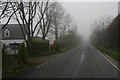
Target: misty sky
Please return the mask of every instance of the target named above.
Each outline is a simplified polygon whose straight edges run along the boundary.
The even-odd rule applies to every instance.
[[[90,26],[94,21],[94,20],[102,18],[104,16],[109,16],[114,17],[118,15],[118,4],[117,0],[116,2],[88,2],[86,1],[88,0],[84,0],[87,2],[73,2],[75,0],[71,0],[72,2],[62,2],[64,8],[66,9],[67,13],[70,13],[75,23],[77,24],[78,28],[78,32],[86,38],[88,38],[88,35],[89,37],[91,31],[90,30]],[[4,24],[6,20],[2,20],[3,25]],[[10,21],[10,23],[15,23],[15,21]],[[95,0],[97,1],[99,0]]]
[[[70,13],[74,20],[79,28],[78,29],[79,33],[85,37],[85,38],[89,38],[88,37],[90,34],[90,24],[92,24],[94,20],[102,18],[104,16],[109,16],[114,17],[118,15],[118,3],[116,2],[65,2],[63,3],[62,3],[65,8],[67,11],[67,13]]]

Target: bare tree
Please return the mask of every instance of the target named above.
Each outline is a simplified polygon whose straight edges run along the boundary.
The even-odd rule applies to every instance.
[[[48,8],[48,5],[49,1],[39,2],[33,2],[35,1],[27,2],[23,2],[17,1],[15,2],[9,2],[9,3],[11,7],[12,12],[10,16],[9,17],[8,21],[6,23],[3,27],[4,28],[9,22],[11,18],[11,17],[15,19],[18,23],[20,27],[25,40],[27,44],[28,49],[29,49],[31,45],[31,41],[35,38],[34,36],[36,35],[37,36],[36,32],[37,33],[40,31],[36,29],[40,29],[39,25],[42,21],[42,19],[43,19],[46,12]],[[37,21],[35,21],[36,17],[37,19],[39,15],[39,20]],[[40,12],[37,10],[41,9],[42,11]],[[42,5],[41,6],[41,7],[38,6]],[[44,8],[42,7],[43,5],[44,7]],[[7,2],[6,5],[8,4]],[[4,11],[3,13],[5,13]]]
[[[8,13],[9,15],[11,10],[9,9],[11,8],[9,3],[8,2],[0,1],[0,19],[1,19],[8,16]]]
[[[2,27],[2,29],[9,23],[15,13],[16,11],[17,13],[18,9],[15,11],[12,10],[12,7],[10,2],[8,2],[0,1],[0,18],[1,20],[5,18],[7,20],[6,24]]]
[[[54,15],[53,15],[51,24],[53,25],[54,32],[55,36],[55,40],[58,41],[58,39],[59,35],[58,37],[59,33],[60,25],[63,23],[61,22],[64,14],[64,10],[60,3],[56,2],[54,2],[51,6],[51,10],[52,10]]]
[[[43,19],[42,19],[40,24],[39,25],[42,36],[42,38],[44,41],[48,33],[51,26],[51,21],[53,14],[53,13],[50,7],[52,3],[51,1],[48,6],[48,8],[44,15],[43,14]],[[39,8],[39,11],[41,14],[43,12],[42,9],[43,6],[39,6],[40,10]],[[43,1],[42,4],[44,4]],[[40,18],[40,15],[39,16]]]
[[[96,43],[102,44],[106,44],[106,46],[108,41],[107,40],[107,30],[108,26],[112,21],[111,17],[109,16],[105,16],[100,19],[98,20],[95,20],[94,24],[92,25],[93,29],[92,27],[92,32],[91,39]]]
[[[72,22],[72,19],[69,14],[64,14],[62,19],[59,31],[59,40],[61,40],[67,33],[68,35],[68,31],[70,26]]]

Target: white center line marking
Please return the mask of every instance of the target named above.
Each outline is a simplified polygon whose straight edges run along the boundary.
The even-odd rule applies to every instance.
[[[119,71],[120,71],[118,67],[115,65],[108,59],[98,50],[97,51],[108,61],[111,65],[112,63],[112,67],[113,66]]]
[[[80,63],[82,63],[84,58],[84,52],[86,51],[83,51],[82,54],[80,61]]]

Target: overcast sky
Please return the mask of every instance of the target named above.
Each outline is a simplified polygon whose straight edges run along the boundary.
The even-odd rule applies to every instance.
[[[88,35],[89,37],[91,31],[90,30],[90,23],[91,25],[94,21],[94,20],[102,18],[104,16],[109,16],[114,17],[118,15],[118,1],[120,0],[91,0],[91,2],[88,0],[59,0],[61,3],[61,1],[64,3],[62,3],[64,8],[66,9],[67,13],[70,13],[72,17],[73,18],[75,23],[77,24],[78,28],[78,32],[86,38],[88,38]],[[4,23],[5,21],[3,20],[2,22]],[[14,21],[12,22],[11,20],[12,24]]]
[[[78,29],[79,33],[85,37],[85,38],[89,38],[88,37],[90,34],[90,24],[92,24],[94,20],[102,18],[104,16],[109,16],[114,17],[118,15],[118,2],[64,2],[62,3],[65,8],[66,9],[68,13],[70,13],[74,20],[78,26],[79,27]]]

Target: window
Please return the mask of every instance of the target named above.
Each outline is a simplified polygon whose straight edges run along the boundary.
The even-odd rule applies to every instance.
[[[4,32],[4,37],[8,37],[6,38],[10,37],[10,32],[7,28]]]
[[[9,35],[7,31],[6,34],[7,37]]]

